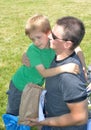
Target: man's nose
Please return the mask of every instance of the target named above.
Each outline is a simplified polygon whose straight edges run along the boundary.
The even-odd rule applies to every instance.
[[[53,38],[51,32],[48,36],[49,40],[52,40]]]

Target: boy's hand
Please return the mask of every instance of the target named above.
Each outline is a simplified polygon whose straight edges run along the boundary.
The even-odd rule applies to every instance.
[[[30,66],[30,63],[28,58],[25,52],[22,57],[22,64],[23,64],[28,67]]]
[[[62,65],[62,70],[63,72],[67,72],[77,74],[80,72],[79,67],[77,64],[73,63],[70,63]]]

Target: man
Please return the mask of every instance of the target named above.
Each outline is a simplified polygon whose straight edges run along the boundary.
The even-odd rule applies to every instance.
[[[60,19],[58,19],[54,27],[53,28],[52,32],[49,37],[50,41],[50,47],[55,50],[56,54],[56,56],[51,65],[51,67],[55,67],[58,66],[72,62],[78,64],[80,69],[80,74],[65,73],[61,74],[51,77],[46,78],[46,87],[47,93],[45,96],[45,116],[46,116],[45,120],[38,122],[36,120],[32,119],[27,119],[30,120],[30,126],[38,125],[42,125],[45,126],[41,129],[46,130],[50,129],[57,130],[86,130],[86,125],[88,117],[88,110],[86,89],[86,83],[83,70],[82,67],[82,65],[78,57],[75,53],[74,50],[80,43],[83,38],[85,33],[85,29],[83,23],[78,19],[74,17],[68,16],[69,17],[64,17]]]

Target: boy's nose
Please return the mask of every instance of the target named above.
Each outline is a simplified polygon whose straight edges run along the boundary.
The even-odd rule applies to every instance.
[[[37,40],[35,40],[35,44],[38,44],[40,42]]]

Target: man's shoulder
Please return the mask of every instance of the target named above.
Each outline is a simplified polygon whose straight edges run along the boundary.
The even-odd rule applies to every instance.
[[[72,63],[70,62],[80,65],[81,63],[79,58],[75,52],[74,52],[64,61],[67,63]]]

